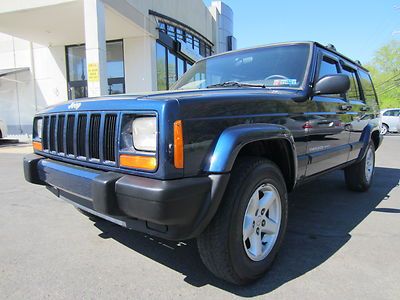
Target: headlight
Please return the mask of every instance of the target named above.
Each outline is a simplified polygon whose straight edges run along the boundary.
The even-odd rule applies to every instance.
[[[41,118],[37,118],[36,120],[35,118],[34,131],[34,138],[37,138],[42,139],[43,122],[43,119]]]
[[[157,134],[156,117],[140,117],[133,120],[132,125],[132,130],[133,144],[135,149],[141,151],[147,151],[154,152],[156,151],[157,139],[156,132]]]

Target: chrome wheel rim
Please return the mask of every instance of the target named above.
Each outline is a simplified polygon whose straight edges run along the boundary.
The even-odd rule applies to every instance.
[[[381,130],[381,134],[384,135],[386,134],[388,130],[386,126],[384,125],[382,125]]]
[[[365,168],[365,173],[367,182],[370,182],[374,169],[374,154],[372,149],[370,148],[369,147],[366,155]]]
[[[254,192],[250,198],[248,203],[243,222],[243,243],[246,254],[252,261],[261,261],[270,253],[277,239],[281,222],[281,200],[277,190],[272,184],[261,184]]]

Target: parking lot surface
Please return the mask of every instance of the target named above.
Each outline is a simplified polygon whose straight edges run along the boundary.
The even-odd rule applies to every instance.
[[[102,220],[87,218],[65,202],[56,198],[44,188],[26,183],[23,178],[22,157],[32,149],[28,146],[1,146],[0,152],[0,299],[70,299],[74,298],[95,299],[119,298],[142,299],[204,298],[220,299],[238,297],[259,297],[270,299],[400,299],[400,136],[387,136],[377,154],[376,168],[373,186],[368,193],[357,193],[348,191],[345,186],[342,171],[336,171],[298,188],[290,197],[289,224],[285,241],[278,257],[272,268],[264,278],[249,286],[237,287],[225,283],[213,277],[201,263],[194,241],[178,243],[165,241],[125,229]]]

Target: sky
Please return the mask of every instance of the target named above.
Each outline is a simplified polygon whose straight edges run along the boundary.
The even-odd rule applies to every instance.
[[[367,63],[372,60],[376,50],[387,42],[393,39],[400,39],[400,0],[395,1],[389,0],[329,0],[283,0],[223,0],[233,9],[234,17],[234,35],[237,40],[238,49],[277,42],[310,40],[319,42],[325,45],[329,43],[334,45],[338,51],[352,59]],[[209,6],[212,0],[204,0],[205,4]],[[399,30],[398,34],[392,33]]]

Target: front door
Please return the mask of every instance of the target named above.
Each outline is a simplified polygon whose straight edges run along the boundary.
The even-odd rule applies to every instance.
[[[306,113],[307,119],[307,123],[305,127],[308,133],[308,139],[307,152],[310,159],[306,172],[306,177],[334,167],[347,162],[350,149],[349,142],[350,134],[346,126],[351,119],[349,110],[350,106],[344,95],[323,95],[323,96],[313,96],[313,110]],[[340,68],[338,59],[331,54],[321,50],[320,60],[317,72],[316,80],[326,75],[330,75],[340,73]]]

